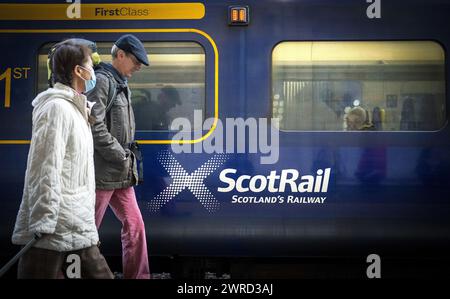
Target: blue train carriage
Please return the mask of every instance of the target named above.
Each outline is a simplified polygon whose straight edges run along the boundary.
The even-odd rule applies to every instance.
[[[216,1],[165,3],[161,6],[141,1],[105,3],[84,0],[78,19],[74,10],[71,19],[67,14],[68,4],[56,0],[40,5],[28,0],[19,8],[2,0],[0,4],[0,38],[2,49],[0,60],[0,188],[2,195],[0,212],[2,255],[9,256],[16,250],[9,242],[21,197],[31,129],[31,100],[47,86],[47,53],[52,44],[65,38],[80,37],[96,41],[101,59],[109,62],[111,45],[121,34],[132,33],[142,40],[149,53],[150,65],[130,79],[137,124],[137,134],[144,156],[144,183],[136,188],[147,231],[151,256],[253,257],[345,256],[374,253],[400,255],[422,252],[435,255],[448,249],[450,222],[450,133],[447,123],[448,115],[446,50],[450,44],[450,33],[447,19],[450,9],[444,1],[383,1],[378,8],[365,1],[283,1],[255,0],[232,2]],[[105,255],[120,255],[119,223],[109,214],[99,231]],[[370,131],[349,131],[345,121],[348,111],[355,106],[362,107],[374,129]],[[170,127],[176,118],[178,126]]]

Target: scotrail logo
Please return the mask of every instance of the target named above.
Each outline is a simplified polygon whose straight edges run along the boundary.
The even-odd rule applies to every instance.
[[[317,176],[308,175],[300,176],[299,171],[295,169],[283,169],[279,175],[276,171],[271,171],[269,175],[266,176],[262,175],[251,176],[247,175],[241,175],[235,179],[231,176],[237,173],[237,169],[224,169],[220,175],[220,180],[228,186],[223,188],[218,188],[218,192],[229,192],[235,190],[240,193],[251,191],[256,193],[264,191],[275,193],[289,191],[293,193],[313,193],[327,193],[330,178],[331,168],[327,168],[325,171],[321,169],[317,170]]]
[[[228,194],[232,204],[324,204],[328,190],[331,173],[331,168],[318,169],[315,175],[301,175],[297,169],[284,169],[279,171],[272,171],[267,175],[237,175],[238,170],[233,168],[224,168],[217,177],[222,185],[215,190],[219,194]],[[228,159],[228,154],[216,154],[192,173],[188,173],[169,151],[164,151],[159,154],[158,159],[161,164],[166,170],[173,182],[154,198],[148,205],[151,212],[156,212],[168,202],[175,199],[183,190],[188,189],[208,212],[216,212],[220,207],[220,203],[205,183],[205,179],[222,166]],[[313,196],[307,196],[303,194],[316,194]]]
[[[216,154],[214,156],[192,173],[188,173],[174,157],[169,151],[164,151],[159,154],[158,159],[163,166],[172,178],[172,183],[159,194],[149,204],[150,211],[155,212],[157,211],[168,202],[173,199],[186,188],[191,191],[191,192],[207,211],[212,212],[216,211],[220,205],[218,201],[204,183],[204,181],[208,176],[225,163],[227,159],[227,154]]]

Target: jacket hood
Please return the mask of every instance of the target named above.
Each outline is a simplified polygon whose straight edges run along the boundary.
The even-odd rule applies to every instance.
[[[60,83],[56,83],[53,88],[50,88],[40,93],[36,97],[32,102],[32,107],[38,108],[46,103],[51,100],[56,99],[61,99],[66,100],[74,104],[77,108],[87,120],[90,113],[90,109],[94,103],[88,102],[85,95],[77,93],[76,91],[69,87],[65,85]]]
[[[71,88],[64,85],[60,83],[56,83],[53,88],[50,88],[38,94],[34,100],[32,102],[32,106],[35,107],[41,106],[53,98],[60,98],[73,102],[72,98],[73,99],[75,95],[75,91]]]

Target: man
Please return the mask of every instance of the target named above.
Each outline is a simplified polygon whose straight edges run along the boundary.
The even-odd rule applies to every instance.
[[[157,103],[155,111],[161,112],[154,116],[152,120],[153,126],[152,130],[169,130],[171,119],[168,114],[172,109],[181,104],[180,97],[178,91],[173,86],[169,85],[162,88],[157,98]]]
[[[96,87],[87,95],[89,100],[95,103],[92,113],[96,120],[92,129],[95,149],[94,155],[96,182],[96,224],[99,228],[108,204],[122,224],[121,240],[122,244],[122,257],[124,278],[150,279],[147,249],[145,227],[137,202],[133,186],[138,184],[138,178],[136,157],[132,150],[134,142],[135,124],[134,114],[131,104],[131,94],[127,81],[135,72],[140,70],[142,64],[149,66],[146,50],[143,45],[135,36],[128,34],[119,38],[112,47],[112,64],[100,63],[96,69],[97,81]]]
[[[168,114],[172,109],[181,104],[180,96],[176,88],[170,85],[161,88],[156,100],[152,100],[152,94],[147,90],[141,90],[142,96],[138,97],[136,102],[136,98],[135,96],[134,106],[136,122],[138,126],[141,130],[169,130],[172,117]]]

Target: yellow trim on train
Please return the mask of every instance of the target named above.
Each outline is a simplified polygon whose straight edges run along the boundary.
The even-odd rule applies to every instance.
[[[29,144],[32,142],[29,140],[0,140],[0,145],[5,144],[15,145],[18,144]]]
[[[204,4],[200,3],[130,3],[86,4],[80,3],[79,10],[75,8],[76,3],[68,3],[66,4],[0,4],[0,20],[32,20],[51,21],[58,20],[73,21],[96,20],[100,21],[107,20],[135,20],[194,19],[202,19],[205,14],[205,9]]]
[[[137,140],[139,144],[192,144],[200,142],[206,139],[213,133],[217,126],[219,111],[218,107],[219,105],[218,93],[219,83],[219,52],[216,44],[210,35],[203,31],[191,28],[183,28],[179,29],[34,29],[30,30],[16,29],[0,29],[0,34],[5,33],[85,33],[153,33],[157,32],[168,33],[180,33],[180,32],[200,34],[208,40],[212,46],[214,51],[214,121],[210,130],[200,138],[192,140]],[[0,140],[0,144],[29,144],[30,140]]]

